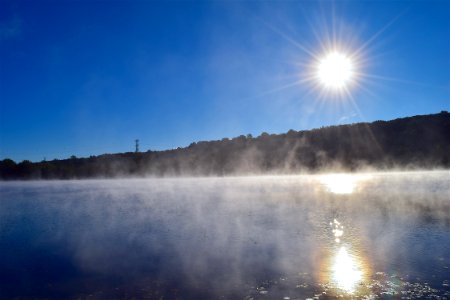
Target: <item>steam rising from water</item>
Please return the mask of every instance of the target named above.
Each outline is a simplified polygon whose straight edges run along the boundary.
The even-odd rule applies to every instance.
[[[1,293],[8,296],[31,296],[52,298],[93,296],[99,298],[135,297],[196,299],[227,298],[301,298],[337,295],[356,297],[409,293],[413,298],[421,295],[450,296],[448,287],[450,259],[450,227],[449,172],[379,173],[352,175],[348,174],[258,177],[114,180],[0,183],[0,247]]]

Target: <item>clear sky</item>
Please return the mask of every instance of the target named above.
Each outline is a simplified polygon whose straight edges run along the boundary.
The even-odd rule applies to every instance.
[[[186,146],[194,141],[219,139],[243,134],[282,133],[290,129],[301,130],[336,124],[394,118],[450,110],[450,1],[167,1],[0,1],[0,160],[7,157],[19,161],[26,159],[34,161],[109,153],[133,151],[135,138],[141,139],[141,151],[167,149]],[[314,76],[317,61],[333,48],[353,58],[355,73],[352,84],[342,92],[331,92],[319,84]]]

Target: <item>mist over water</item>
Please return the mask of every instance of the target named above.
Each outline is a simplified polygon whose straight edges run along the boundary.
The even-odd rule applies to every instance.
[[[439,298],[450,297],[450,173],[446,171],[413,172],[214,178],[137,179],[116,180],[9,182],[0,183],[0,297],[75,298],[90,296],[98,298],[201,299],[295,299],[337,297],[384,297]]]

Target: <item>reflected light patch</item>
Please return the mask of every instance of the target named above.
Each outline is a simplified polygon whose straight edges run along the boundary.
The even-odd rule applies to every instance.
[[[332,227],[333,228],[332,231],[335,238],[335,242],[338,243],[340,242],[340,238],[343,236],[344,232],[343,227],[344,229],[344,226],[340,224],[340,222],[335,219],[334,220],[333,222],[330,222],[330,224]]]
[[[349,175],[343,174],[331,174],[329,175],[325,175],[320,177],[320,181],[326,188],[329,192],[337,194],[351,194],[355,190],[356,184],[356,180]]]
[[[356,189],[360,187],[362,181],[365,181],[371,178],[371,176],[366,174],[364,175],[337,174],[336,174],[328,174],[319,176],[319,181],[325,188],[328,191],[335,194],[352,194]]]
[[[362,281],[362,273],[359,268],[353,257],[348,253],[345,247],[341,247],[336,255],[334,263],[332,269],[332,278],[337,287],[343,290],[348,293],[353,293],[358,283]]]

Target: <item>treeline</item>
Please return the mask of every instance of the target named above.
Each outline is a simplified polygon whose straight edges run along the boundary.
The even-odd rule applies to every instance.
[[[193,143],[187,147],[163,151],[132,152],[115,154],[107,154],[85,158],[72,157],[68,159],[36,162],[24,161],[17,164],[8,158],[0,162],[0,179],[6,180],[23,179],[56,179],[122,177],[131,176],[217,176],[243,174],[313,172],[324,170],[345,170],[350,171],[368,167],[378,169],[403,168],[450,168],[450,114],[444,111],[438,114],[409,117],[396,120],[325,127],[307,131],[290,131],[284,134],[270,134],[264,133],[255,138],[250,135],[242,135],[235,138]]]

